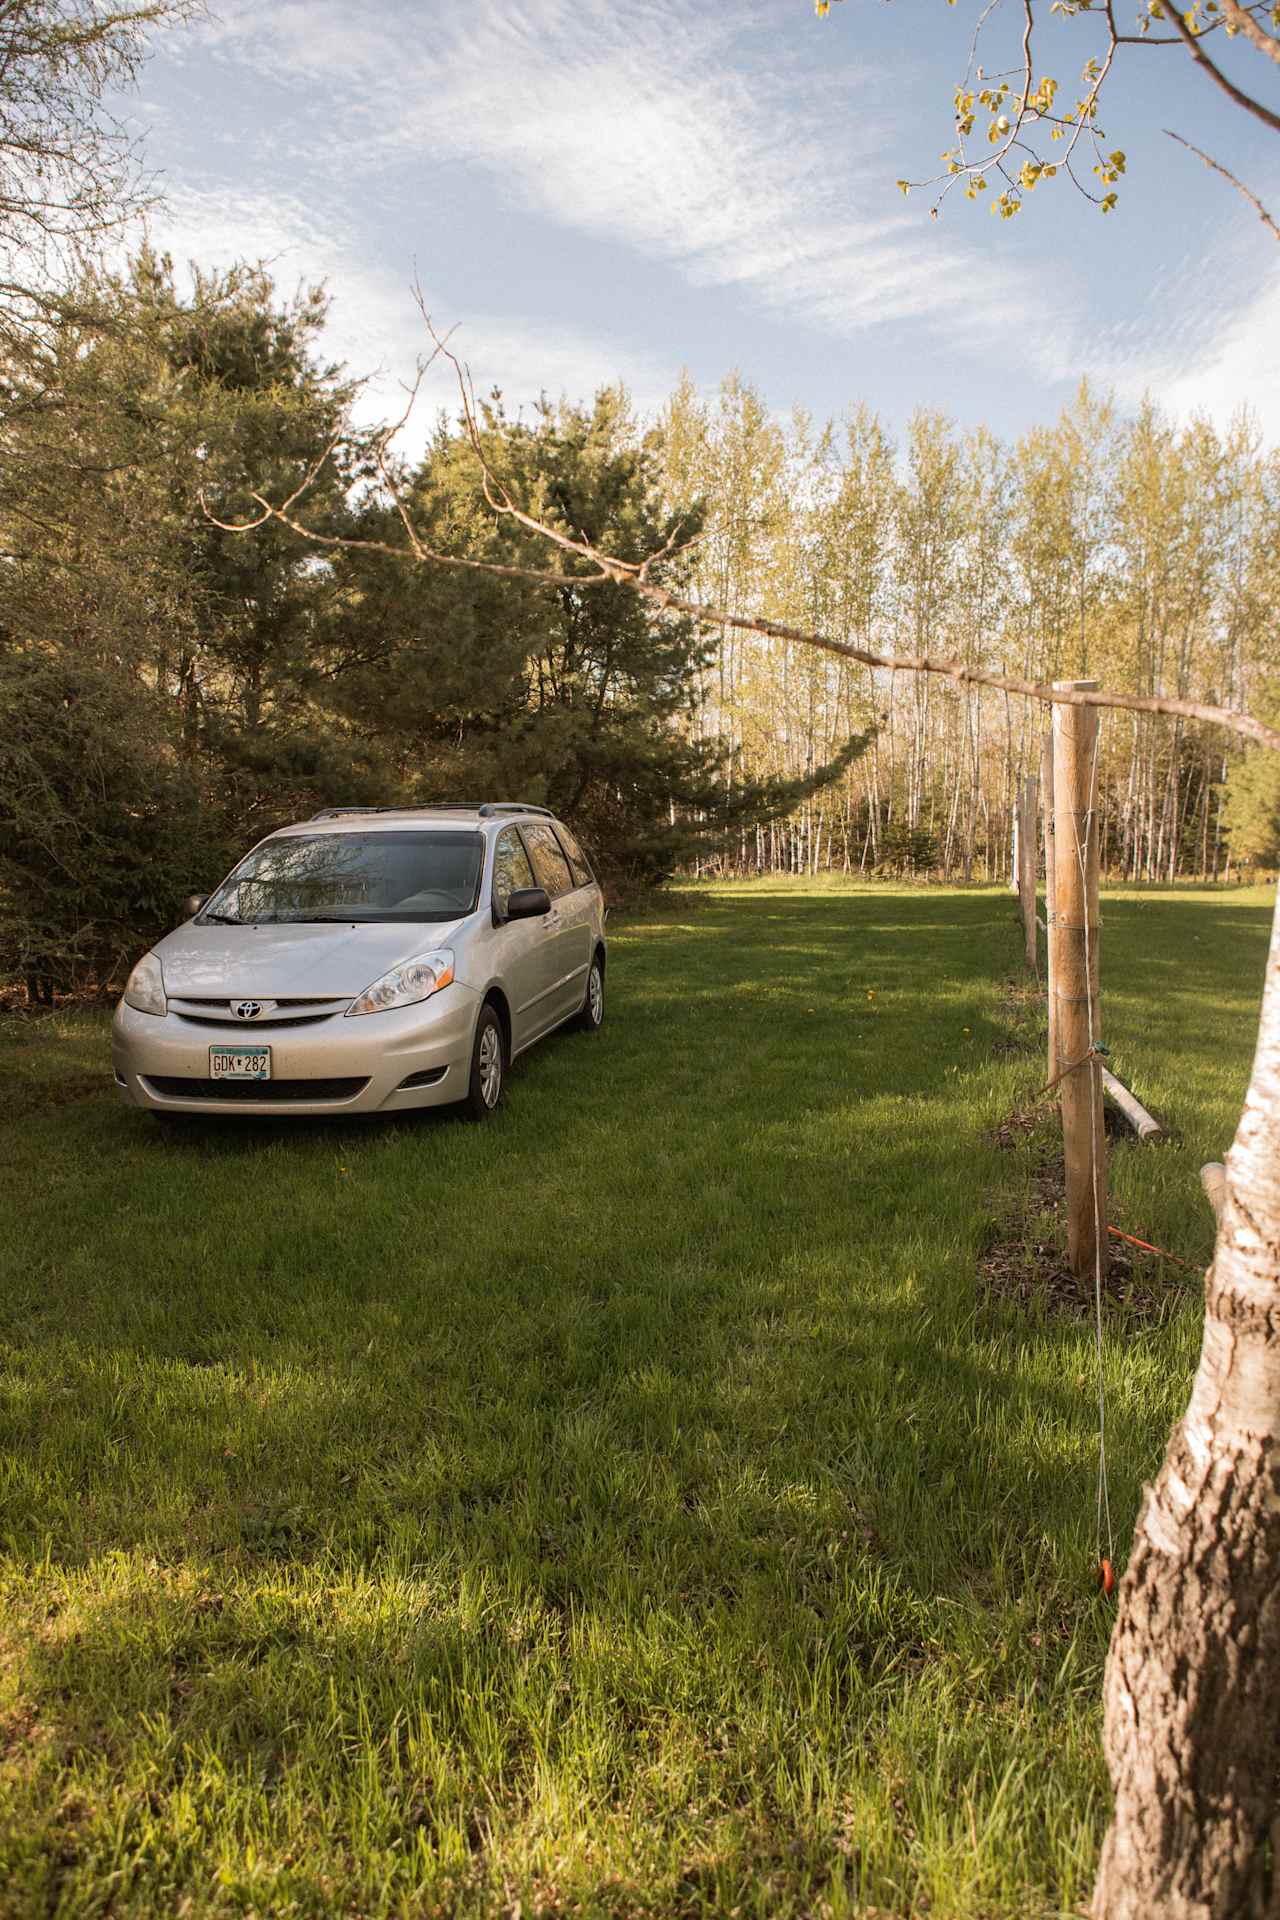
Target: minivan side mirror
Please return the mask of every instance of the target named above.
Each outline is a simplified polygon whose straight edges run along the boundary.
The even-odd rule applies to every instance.
[[[546,890],[538,885],[530,888],[513,889],[506,902],[505,919],[512,920],[544,916],[551,911],[551,900]]]
[[[185,898],[183,905],[184,920],[193,918],[205,905],[209,896],[205,894],[193,894]]]

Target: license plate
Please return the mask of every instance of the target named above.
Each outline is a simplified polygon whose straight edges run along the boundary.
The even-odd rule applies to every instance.
[[[232,1078],[267,1080],[271,1078],[271,1047],[211,1046],[209,1050],[210,1066],[210,1077],[215,1080]]]

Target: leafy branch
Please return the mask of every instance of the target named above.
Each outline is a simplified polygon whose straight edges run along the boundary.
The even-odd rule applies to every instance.
[[[970,201],[995,189],[988,204],[1003,220],[1016,216],[1037,187],[1061,174],[1104,214],[1114,211],[1128,160],[1123,147],[1111,146],[1098,118],[1103,93],[1120,48],[1182,48],[1233,103],[1274,130],[1280,131],[1280,113],[1241,87],[1206,50],[1204,42],[1216,33],[1242,38],[1256,51],[1280,65],[1280,4],[1275,0],[1194,0],[1184,9],[1171,0],[1150,0],[1133,33],[1120,31],[1113,0],[1049,0],[1049,13],[1067,17],[1087,15],[1103,23],[1104,49],[1084,63],[1075,100],[1063,104],[1061,83],[1038,64],[1035,38],[1040,0],[1021,0],[1020,58],[1013,67],[988,74],[978,56],[1005,0],[984,0],[974,28],[965,75],[953,97],[955,144],[941,153],[942,171],[922,179],[899,178],[901,192],[937,189],[929,211],[934,219],[957,185]],[[1181,140],[1245,195],[1271,225],[1255,196],[1228,169]],[[814,0],[819,18],[829,17],[832,0]],[[1161,34],[1151,29],[1166,20],[1174,30]]]

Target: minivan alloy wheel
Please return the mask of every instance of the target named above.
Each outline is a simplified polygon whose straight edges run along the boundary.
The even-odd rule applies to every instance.
[[[487,1023],[481,1035],[478,1062],[478,1073],[481,1096],[486,1106],[491,1110],[497,1103],[501,1089],[502,1067],[502,1050],[500,1033],[495,1025]]]
[[[598,952],[593,958],[589,967],[585,997],[575,1023],[586,1032],[595,1033],[601,1028],[604,1017],[604,973]]]
[[[461,1103],[461,1112],[467,1118],[476,1122],[488,1119],[498,1106],[502,1097],[506,1047],[500,1016],[492,1003],[486,1002],[481,1010],[476,1027],[466,1091]]]

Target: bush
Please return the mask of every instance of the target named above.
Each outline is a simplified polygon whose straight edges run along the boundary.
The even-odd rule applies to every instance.
[[[176,751],[170,715],[158,695],[121,670],[20,652],[0,656],[0,976],[25,980],[31,997],[43,999],[111,977],[177,919],[203,837],[197,785]]]
[[[925,829],[909,827],[901,823],[894,823],[886,832],[882,840],[877,869],[881,871],[915,874],[934,871],[939,866],[939,854],[935,836]]]

